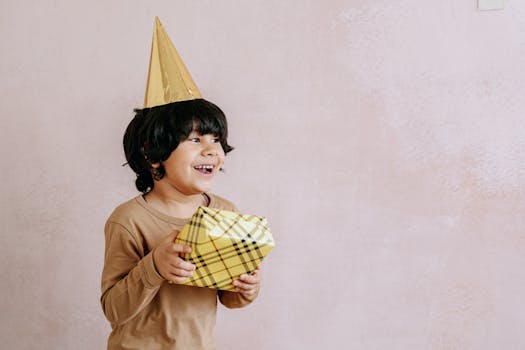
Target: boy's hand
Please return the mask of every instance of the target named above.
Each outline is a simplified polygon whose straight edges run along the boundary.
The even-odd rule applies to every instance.
[[[234,281],[233,284],[235,287],[237,292],[241,293],[245,297],[249,299],[256,295],[258,293],[260,286],[260,266],[258,266],[254,272],[250,275],[246,274],[241,275],[238,280]]]
[[[191,276],[196,266],[185,261],[180,257],[180,254],[191,253],[191,247],[173,243],[180,231],[175,231],[166,237],[153,251],[153,260],[156,268],[160,275],[170,282],[180,284],[185,282],[186,278]]]

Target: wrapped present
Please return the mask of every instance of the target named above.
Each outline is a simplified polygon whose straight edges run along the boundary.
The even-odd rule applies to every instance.
[[[261,217],[205,207],[200,207],[176,238],[175,243],[186,245],[192,248],[192,253],[182,255],[185,260],[195,265],[196,269],[193,274],[184,284],[193,286],[206,287],[223,290],[235,290],[233,283],[241,274],[251,274],[261,262],[275,246],[272,235],[268,228],[266,219]]]

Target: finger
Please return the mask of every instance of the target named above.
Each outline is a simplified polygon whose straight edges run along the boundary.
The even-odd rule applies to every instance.
[[[173,283],[177,284],[181,284],[187,281],[187,277],[183,277],[175,275],[174,276],[173,274],[169,276],[168,281],[170,284]]]
[[[193,275],[193,271],[191,270],[182,269],[178,268],[173,268],[171,269],[170,269],[169,273],[171,276],[186,277],[190,277]]]
[[[170,252],[174,254],[184,254],[191,253],[192,250],[191,247],[184,245],[173,243],[170,248]]]
[[[260,279],[259,278],[258,274],[250,275],[244,274],[239,277],[239,280],[245,283],[251,284],[255,284],[259,282]]]
[[[236,290],[244,296],[249,297],[255,296],[257,293],[257,291],[256,290],[252,290],[248,291]]]
[[[250,297],[256,295],[258,293],[257,289],[249,290],[245,290],[238,288],[236,288],[236,292],[237,292],[243,295],[243,296]]]
[[[176,238],[180,232],[179,230],[176,230],[174,231],[165,237],[164,241],[170,242],[174,242]]]
[[[196,268],[197,267],[193,264],[187,262],[180,258],[176,258],[175,260],[171,262],[171,266],[176,269],[179,269],[187,271],[194,271]]]
[[[247,291],[256,290],[258,285],[257,284],[247,283],[242,282],[238,280],[236,281],[234,281],[233,284],[239,292],[240,291]]]

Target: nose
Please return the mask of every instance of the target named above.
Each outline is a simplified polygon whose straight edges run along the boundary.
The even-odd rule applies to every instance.
[[[204,151],[204,155],[209,156],[216,156],[218,154],[217,150],[213,149],[209,148],[211,149],[208,149]]]
[[[217,144],[209,142],[208,142],[204,148],[202,154],[205,156],[217,156],[218,154]]]

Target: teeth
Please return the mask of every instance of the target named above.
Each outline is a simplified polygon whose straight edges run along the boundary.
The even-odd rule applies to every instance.
[[[195,169],[213,170],[214,166],[215,165],[197,165],[199,166],[195,166]]]

